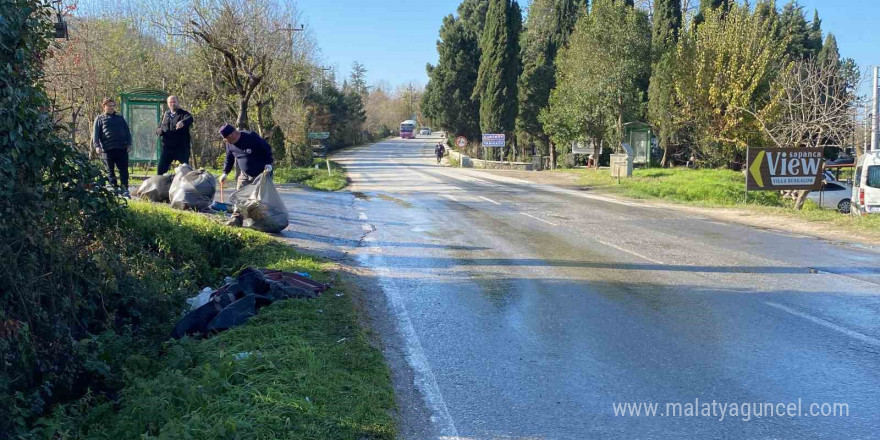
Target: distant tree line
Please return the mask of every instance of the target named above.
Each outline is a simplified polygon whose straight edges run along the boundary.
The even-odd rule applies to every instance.
[[[483,133],[506,133],[509,143],[508,158],[526,158],[534,154],[549,155],[555,167],[556,155],[568,153],[572,141],[591,141],[596,158],[602,145],[609,151],[620,146],[626,122],[646,121],[657,137],[661,165],[668,166],[693,158],[703,166],[725,166],[743,162],[747,146],[776,146],[773,134],[802,121],[793,121],[785,107],[781,84],[791,81],[791,71],[821,72],[825,95],[812,95],[823,103],[834,99],[835,120],[856,120],[860,72],[852,59],[841,59],[834,34],[823,34],[818,11],[809,22],[802,7],[794,0],[779,8],[774,0],[759,0],[753,5],[732,0],[656,0],[649,2],[610,0],[533,0],[524,21],[516,0],[463,0],[457,12],[444,17],[437,42],[438,64],[426,66],[429,77],[422,103],[425,115],[448,132],[475,140]],[[820,136],[818,145],[839,146],[854,135],[855,124],[845,124]],[[814,139],[787,140],[795,145],[817,145]]]

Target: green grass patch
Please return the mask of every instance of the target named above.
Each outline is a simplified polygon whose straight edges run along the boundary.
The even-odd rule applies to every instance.
[[[730,207],[747,208],[756,212],[784,216],[808,222],[835,226],[840,228],[842,235],[847,231],[865,233],[880,238],[880,215],[861,217],[841,214],[835,210],[822,209],[808,199],[803,210],[793,210],[793,201],[784,199],[775,191],[753,191],[748,193],[748,203],[745,202],[745,176],[741,173],[728,170],[676,168],[669,169],[657,168],[634,170],[632,178],[618,180],[611,177],[609,169],[568,169],[555,171],[573,174],[578,177],[578,185],[635,198],[664,200],[692,205],[711,207]]]
[[[335,162],[331,161],[331,167],[332,175],[328,174],[325,160],[319,159],[314,162],[319,167],[278,167],[274,169],[273,175],[275,184],[301,184],[310,188],[323,191],[337,191],[346,187],[348,183],[344,167]],[[130,184],[135,187],[139,186],[147,177],[155,175],[156,167],[145,168],[137,167],[130,177]],[[219,178],[223,171],[215,168],[207,168],[207,170]]]
[[[302,184],[313,189],[325,191],[337,191],[343,189],[348,185],[348,180],[346,176],[344,167],[335,162],[330,161],[331,169],[332,173],[328,173],[326,161],[321,159],[315,161],[314,167],[280,168],[275,169],[274,174],[274,181],[279,184],[294,183]]]
[[[674,168],[670,169],[658,168],[634,170],[632,178],[618,180],[611,177],[609,170],[579,169],[558,171],[577,175],[579,185],[595,188],[599,188],[637,198],[655,198],[695,204],[718,206],[731,206],[744,204],[745,198],[744,188],[745,184],[745,176],[741,173],[727,170]],[[784,206],[784,201],[776,192],[750,192],[748,203],[765,206]]]
[[[229,439],[394,439],[396,429],[390,414],[394,404],[389,372],[380,353],[368,344],[349,291],[336,287],[315,300],[284,300],[267,307],[245,325],[203,341],[187,340],[161,343],[154,351],[130,347],[110,353],[120,363],[122,387],[116,393],[88,393],[79,400],[57,407],[52,415],[40,420],[31,438],[94,439],[172,438]],[[269,267],[292,271],[307,271],[320,280],[330,280],[327,263],[298,253],[293,248],[259,232],[225,227],[213,218],[147,203],[131,202],[127,225],[133,239],[178,269],[164,278],[187,277],[199,280],[183,284],[189,288],[206,284],[217,286],[224,277],[246,266]],[[140,292],[144,296],[171,296],[182,308],[184,295],[195,295],[195,289],[185,292],[168,285],[168,292]],[[245,359],[236,359],[237,353],[250,353]],[[139,276],[152,277],[163,274],[144,273]],[[168,332],[174,323],[173,319],[165,325]]]

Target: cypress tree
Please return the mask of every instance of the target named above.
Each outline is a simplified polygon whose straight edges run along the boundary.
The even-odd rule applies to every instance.
[[[550,92],[556,85],[556,69],[554,61],[560,48],[566,44],[579,14],[585,12],[588,4],[587,0],[534,0],[529,9],[529,14],[521,40],[521,55],[523,70],[518,80],[518,115],[516,120],[517,140],[522,144],[533,143],[544,152],[548,152],[549,138],[544,132],[543,126],[537,117],[548,104]]]
[[[512,133],[517,112],[517,79],[521,70],[519,55],[519,35],[521,28],[521,11],[516,0],[490,0],[480,45],[481,50],[480,63],[476,85],[471,98],[480,99],[480,127],[483,133]]]
[[[679,0],[656,0],[654,4],[652,31],[652,42],[653,64],[649,88],[648,116],[652,124],[658,131],[659,146],[665,152],[660,165],[666,166],[673,131],[672,110],[675,105],[674,88],[672,73],[674,68],[673,55],[682,23],[682,12]]]
[[[458,18],[451,15],[444,18],[440,31],[440,39],[437,44],[439,58],[437,66],[428,65],[429,81],[422,99],[422,104],[427,116],[436,124],[452,133],[473,139],[479,136],[479,99],[472,99],[472,93],[475,87],[480,57],[479,43],[490,0],[466,0],[458,7]]]
[[[833,34],[829,33],[826,38],[824,43],[818,54],[818,61],[823,64],[827,62],[831,62],[840,63],[840,56],[837,43],[836,38]]]
[[[809,28],[807,42],[807,46],[810,56],[817,56],[823,47],[823,38],[821,26],[821,19],[819,18],[818,11],[814,9],[814,16]]]

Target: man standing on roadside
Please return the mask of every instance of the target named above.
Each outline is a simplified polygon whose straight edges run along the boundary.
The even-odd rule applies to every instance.
[[[191,151],[191,143],[190,128],[193,122],[193,116],[188,112],[180,108],[177,97],[172,95],[167,98],[168,112],[166,112],[156,134],[161,137],[162,146],[158,165],[157,174],[162,175],[169,171],[172,161],[176,160],[183,164],[189,162]]]
[[[107,97],[102,100],[102,106],[104,113],[98,116],[95,121],[93,131],[93,143],[97,154],[105,154],[109,173],[110,184],[126,198],[130,198],[128,186],[129,182],[129,174],[128,170],[129,152],[132,142],[131,132],[124,118],[116,113],[116,102],[111,98]],[[121,188],[117,186],[115,168],[119,169]]]
[[[220,182],[225,182],[237,161],[240,171],[237,181],[237,190],[253,183],[258,176],[264,172],[271,172],[273,160],[271,146],[256,133],[249,131],[240,131],[227,123],[218,130],[226,142],[226,157],[223,172],[220,178]],[[226,224],[230,226],[240,227],[243,223],[243,217],[236,205],[233,211],[232,217]]]

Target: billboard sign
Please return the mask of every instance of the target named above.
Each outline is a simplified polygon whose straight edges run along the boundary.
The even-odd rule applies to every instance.
[[[482,134],[482,147],[505,147],[505,134]]]
[[[799,148],[750,148],[747,157],[748,170],[746,177],[746,189],[750,191],[756,190],[760,191],[765,190],[820,190],[822,186],[824,166],[823,148]]]
[[[573,154],[591,154],[594,152],[593,145],[592,141],[588,142],[583,140],[577,141],[572,141],[571,145]]]

